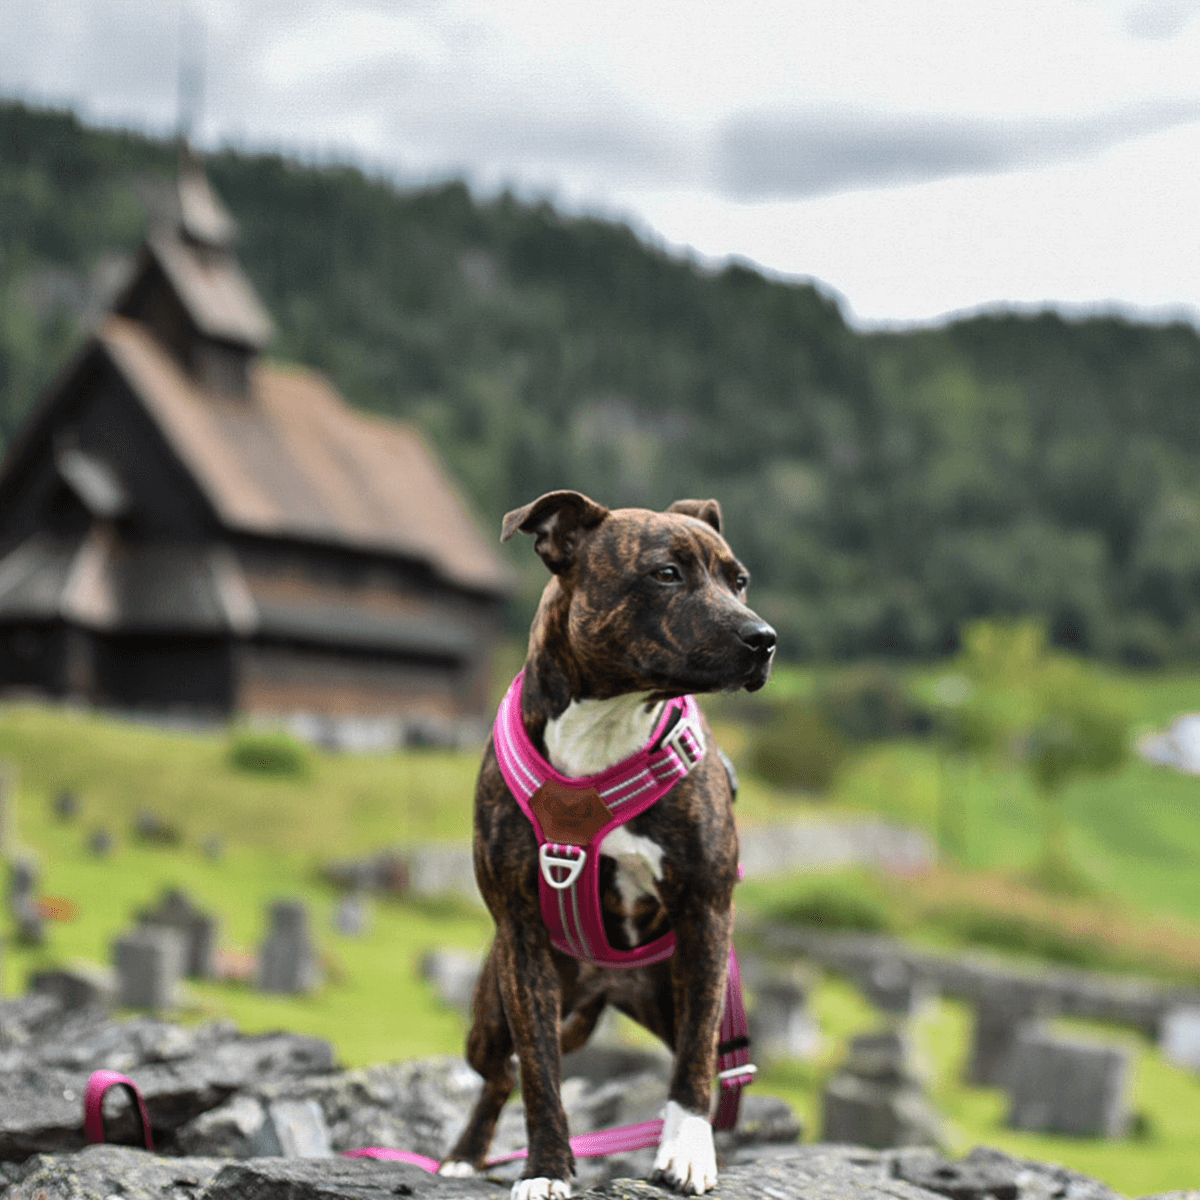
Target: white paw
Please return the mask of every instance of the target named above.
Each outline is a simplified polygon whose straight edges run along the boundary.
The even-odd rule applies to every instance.
[[[571,1184],[567,1181],[542,1177],[519,1180],[511,1186],[511,1200],[567,1200],[572,1194]]]
[[[439,1166],[438,1175],[457,1178],[474,1176],[478,1173],[470,1163],[464,1161],[448,1160]]]
[[[668,1101],[664,1117],[664,1127],[653,1169],[654,1176],[659,1177],[675,1190],[691,1194],[703,1194],[716,1186],[717,1170],[712,1128],[706,1116],[689,1112],[674,1101]]]

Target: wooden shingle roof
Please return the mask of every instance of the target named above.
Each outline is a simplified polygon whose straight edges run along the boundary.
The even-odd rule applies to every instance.
[[[96,334],[100,344],[206,496],[221,522],[231,530],[317,541],[428,561],[445,580],[473,590],[498,593],[510,588],[510,570],[472,520],[468,508],[417,431],[406,425],[362,414],[348,407],[323,376],[300,368],[257,363],[252,370],[248,396],[223,397],[201,389],[144,326],[116,315],[108,317]]]

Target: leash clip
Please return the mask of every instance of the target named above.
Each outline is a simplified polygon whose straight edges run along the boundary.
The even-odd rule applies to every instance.
[[[748,1063],[740,1066],[735,1066],[718,1072],[716,1077],[722,1087],[729,1087],[744,1086],[757,1072],[757,1067],[753,1064]]]
[[[662,749],[671,749],[688,774],[692,771],[705,755],[705,744],[703,734],[695,717],[689,714],[680,718],[661,741]]]
[[[581,847],[547,842],[542,844],[539,850],[540,867],[542,875],[548,885],[556,890],[564,890],[574,884],[583,870],[587,856],[586,851]],[[556,877],[555,871],[566,871],[565,876]]]

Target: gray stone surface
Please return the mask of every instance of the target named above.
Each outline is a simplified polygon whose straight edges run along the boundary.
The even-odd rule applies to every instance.
[[[310,993],[322,983],[322,973],[316,949],[309,934],[309,921],[307,909],[300,901],[277,900],[268,909],[269,926],[267,936],[260,950],[258,984],[263,991],[291,994]]]
[[[1124,1047],[1071,1038],[1039,1028],[1026,1029],[1018,1039],[1008,1085],[1010,1100],[1008,1123],[1014,1129],[1091,1137],[1116,1137],[1127,1133],[1131,1116],[1129,1102],[1131,1067],[1129,1051]]]
[[[179,997],[179,985],[183,975],[186,949],[183,937],[173,928],[143,926],[118,937],[113,943],[112,955],[117,977],[117,1004],[123,1007],[159,1011],[175,1007]]]
[[[160,1157],[127,1147],[114,1145],[96,1145],[68,1155],[38,1155],[20,1168],[18,1178],[0,1196],[3,1200],[110,1200],[114,1195],[126,1200],[200,1200],[213,1177],[228,1164],[220,1159],[176,1158]]]

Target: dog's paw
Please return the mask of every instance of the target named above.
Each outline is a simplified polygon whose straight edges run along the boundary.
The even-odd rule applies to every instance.
[[[478,1172],[469,1162],[454,1160],[449,1160],[441,1164],[438,1170],[438,1175],[454,1178],[475,1176]]]
[[[689,1112],[674,1101],[668,1101],[664,1118],[664,1127],[651,1178],[685,1194],[701,1195],[715,1187],[717,1180],[716,1158],[711,1125],[705,1116]]]
[[[519,1180],[512,1185],[511,1200],[567,1200],[572,1194],[571,1183],[567,1181],[542,1177]]]

